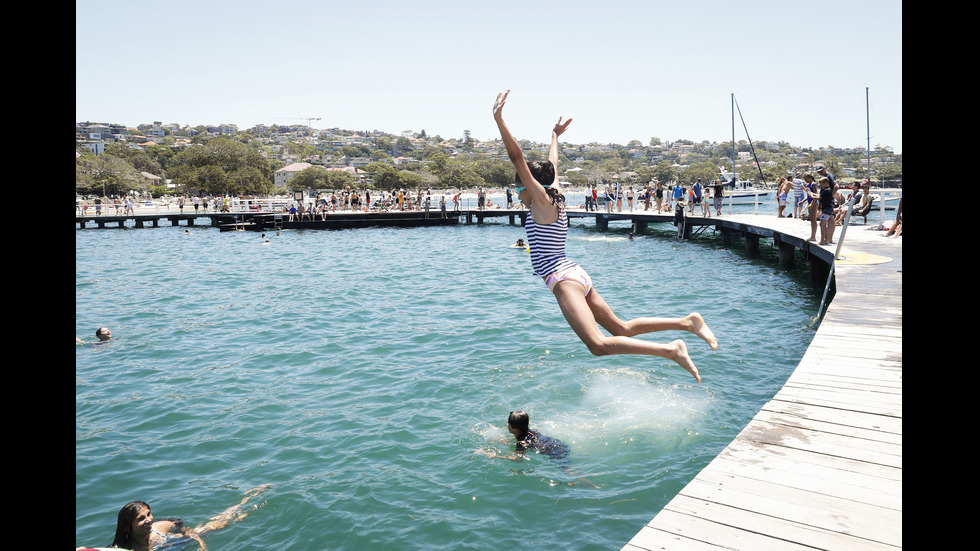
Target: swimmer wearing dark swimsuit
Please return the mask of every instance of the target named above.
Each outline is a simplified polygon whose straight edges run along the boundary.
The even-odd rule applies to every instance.
[[[567,466],[570,449],[568,445],[560,440],[542,434],[535,430],[528,430],[526,436],[516,444],[516,451],[521,452],[529,450],[533,450],[538,453],[546,455],[551,459],[559,463],[564,467]]]

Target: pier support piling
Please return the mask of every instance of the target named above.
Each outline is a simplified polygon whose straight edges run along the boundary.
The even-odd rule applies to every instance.
[[[774,244],[777,246],[778,252],[779,265],[785,268],[791,268],[795,262],[795,248],[793,245],[783,242],[778,234],[774,238]]]
[[[724,227],[720,228],[721,232],[721,236],[722,242],[724,246],[728,247],[732,245],[735,233],[734,231]]]
[[[753,234],[749,233],[745,233],[744,235],[747,253],[753,256],[757,256],[759,254],[760,246],[759,247],[760,240],[760,236]]]

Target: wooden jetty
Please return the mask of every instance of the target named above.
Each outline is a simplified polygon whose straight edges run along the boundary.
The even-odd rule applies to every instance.
[[[255,231],[266,231],[278,229],[346,229],[368,227],[417,227],[455,225],[459,223],[459,212],[454,213],[448,212],[446,217],[442,217],[440,211],[394,211],[365,213],[361,212],[334,212],[322,217],[291,217],[287,214],[257,211],[253,212],[224,213],[220,212],[204,213],[167,213],[89,216],[76,216],[76,225],[78,229],[94,226],[98,228],[136,228],[159,227],[163,224],[193,226],[206,224],[224,231],[248,230]]]
[[[840,227],[835,238],[842,245],[833,270],[836,289],[806,353],[781,390],[759,412],[738,436],[621,549],[625,551],[702,550],[894,550],[902,548],[902,238],[890,239],[864,225],[849,226],[841,242]],[[735,232],[740,225],[747,234],[774,237],[782,246],[797,246],[809,236],[809,224],[798,220],[748,215],[725,215],[725,225]],[[835,247],[805,247],[816,258],[834,259]]]

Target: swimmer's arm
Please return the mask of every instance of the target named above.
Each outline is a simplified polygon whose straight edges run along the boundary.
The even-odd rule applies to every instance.
[[[524,456],[523,453],[517,452],[509,456],[505,456],[497,454],[483,450],[477,450],[476,453],[484,455],[491,458],[505,459],[518,462],[524,460]]]
[[[199,531],[204,527],[197,527],[183,531],[182,530],[182,535],[188,538],[192,539],[198,543],[200,551],[207,551],[207,547],[203,540],[199,534]]]

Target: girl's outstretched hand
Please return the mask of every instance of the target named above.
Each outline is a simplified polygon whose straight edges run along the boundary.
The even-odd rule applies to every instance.
[[[500,119],[502,116],[502,110],[505,103],[510,90],[505,91],[507,92],[501,93],[499,92],[493,107],[493,112],[495,119]]]
[[[565,132],[572,121],[570,117],[563,125],[561,121],[562,117],[559,117],[558,121],[554,127],[553,131],[556,137],[560,135]]]

